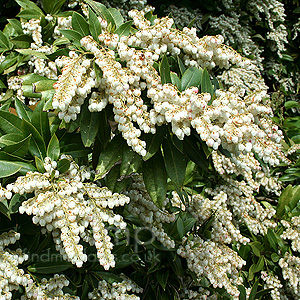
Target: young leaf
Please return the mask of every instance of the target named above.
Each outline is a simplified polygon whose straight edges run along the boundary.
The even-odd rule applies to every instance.
[[[169,138],[164,141],[163,145],[163,149],[164,159],[166,170],[168,175],[177,188],[179,190],[180,190],[182,186],[184,181],[186,168],[186,164],[184,156],[175,146],[172,142],[170,138]]]
[[[82,35],[82,37],[86,36],[90,34],[89,31],[89,25],[86,20],[85,20],[83,16],[76,12],[73,12],[72,21],[72,26],[73,30],[77,31],[78,33]]]
[[[56,135],[54,133],[53,136],[51,138],[47,148],[47,154],[46,152],[47,157],[49,157],[53,160],[57,161],[59,157],[60,153],[59,141]]]
[[[98,19],[96,15],[90,7],[89,8],[89,31],[90,31],[93,38],[97,41],[98,41],[98,37],[101,33],[102,32],[101,27],[100,21]]]
[[[95,112],[91,113],[88,108],[88,102],[87,102],[83,105],[82,110],[82,116],[80,126],[80,132],[82,141],[85,147],[89,147],[93,144],[98,132],[100,124],[99,117],[99,113],[95,113]]]
[[[146,188],[152,200],[158,207],[162,207],[162,205],[166,197],[167,187],[167,176],[162,155],[161,152],[157,152],[153,157],[143,163],[143,177]]]
[[[198,87],[199,87],[201,82],[203,72],[202,68],[201,70],[195,67],[190,67],[190,68],[186,70],[182,76],[181,83],[181,91],[183,91],[191,87],[191,86]]]
[[[162,60],[159,66],[159,68],[161,79],[162,84],[171,83],[170,67],[168,61],[167,57],[168,56],[164,55]]]

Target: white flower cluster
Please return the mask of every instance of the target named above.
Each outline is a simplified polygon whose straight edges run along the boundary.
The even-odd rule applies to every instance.
[[[133,182],[130,190],[124,193],[130,197],[131,201],[128,206],[128,209],[131,214],[138,216],[145,226],[150,229],[152,233],[165,247],[170,248],[174,248],[175,244],[174,240],[169,237],[165,231],[163,227],[163,223],[169,223],[175,221],[175,214],[170,214],[165,208],[159,209],[153,202],[146,189],[141,175],[132,175]],[[165,200],[168,201],[168,199]]]
[[[22,84],[23,82],[22,78],[21,78],[17,76],[12,76],[7,80],[8,86],[8,88],[14,91],[16,91],[16,96],[20,101],[24,102],[25,98],[23,94],[24,92],[22,88]]]
[[[281,235],[281,239],[282,238],[286,240],[291,240],[291,246],[294,251],[300,252],[300,217],[296,216],[294,218],[293,216],[290,222],[283,220],[281,222],[285,229]]]
[[[209,291],[201,287],[200,286],[197,290],[193,290],[185,288],[184,287],[183,292],[184,293],[180,294],[180,299],[185,300],[191,300],[189,299],[198,300],[217,300],[217,295],[211,295]]]
[[[49,279],[43,278],[41,280],[38,284],[36,282],[32,282],[25,287],[26,296],[24,295],[21,296],[21,300],[38,300],[40,299],[55,300],[59,299],[64,300],[80,300],[80,298],[76,296],[72,296],[68,293],[64,293],[62,288],[69,285],[69,281],[65,277],[64,275],[55,274],[54,277]]]
[[[121,216],[113,212],[113,207],[122,206],[129,202],[129,198],[123,195],[115,194],[105,187],[99,187],[95,184],[83,181],[90,178],[90,174],[86,168],[80,167],[67,156],[60,157],[71,161],[69,170],[65,173],[61,174],[56,170],[57,163],[47,158],[45,160],[46,173],[33,172],[29,172],[24,176],[18,177],[16,181],[6,188],[20,194],[34,192],[34,196],[23,202],[19,209],[20,213],[25,213],[29,215],[33,215],[33,222],[46,228],[47,231],[52,232],[56,248],[62,255],[64,259],[68,260],[80,268],[87,259],[87,255],[84,252],[83,246],[79,243],[81,238],[97,248],[97,256],[101,265],[106,269],[115,266],[114,256],[111,252],[113,245],[104,224],[113,225],[121,229],[125,228],[126,224]],[[89,225],[92,230],[92,233],[86,230]]]
[[[141,298],[131,293],[142,293],[143,289],[138,286],[138,285],[123,274],[120,274],[120,276],[123,280],[120,282],[115,282],[111,284],[104,280],[98,282],[98,289],[96,289],[92,292],[88,294],[88,298],[90,299],[99,300],[104,300],[108,299],[115,300],[138,300]],[[130,292],[130,293],[129,295],[128,292]]]
[[[300,18],[298,18],[298,22],[293,25],[293,29],[292,30],[294,34],[293,39],[294,40],[297,38],[298,34],[300,31]]]
[[[280,290],[283,286],[281,282],[278,277],[278,276],[275,275],[267,272],[266,271],[262,271],[261,273],[261,277],[265,283],[264,286],[267,289],[273,289],[270,291],[270,295],[273,300],[281,300],[281,292]]]
[[[62,29],[72,29],[72,16],[64,17],[62,16],[57,18],[57,24],[54,28],[53,38],[57,38],[63,35],[61,33],[59,30]]]
[[[0,299],[7,300],[12,299],[12,295],[11,291],[18,289],[19,285],[26,286],[30,281],[30,275],[25,275],[23,270],[18,268],[18,265],[23,263],[24,261],[28,259],[28,255],[22,253],[21,248],[14,251],[4,248],[10,244],[13,244],[20,239],[20,234],[13,231],[9,231],[4,233],[0,235]]]
[[[199,281],[204,275],[210,282],[214,288],[220,288],[224,287],[229,294],[235,299],[239,299],[239,293],[237,286],[242,283],[242,277],[239,276],[239,270],[247,263],[239,257],[237,253],[223,244],[216,243],[209,240],[205,241],[200,237],[194,236],[193,240],[183,237],[183,244],[177,251],[178,254],[187,260],[188,268],[195,273]]]
[[[286,252],[284,257],[279,260],[279,264],[282,270],[282,274],[285,281],[287,285],[291,290],[295,299],[300,299],[300,258],[293,255],[287,252]]]
[[[21,23],[24,34],[27,34],[31,36],[34,42],[32,43],[31,44],[31,48],[35,50],[39,49],[43,44],[42,35],[42,27],[40,24],[40,19],[31,19],[27,22],[23,22]]]

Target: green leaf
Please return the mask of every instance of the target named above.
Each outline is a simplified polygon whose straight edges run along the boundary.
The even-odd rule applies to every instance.
[[[123,24],[122,24],[116,29],[114,33],[119,35],[119,37],[123,36],[127,36],[130,35],[131,28],[133,21],[128,21]]]
[[[3,150],[4,151],[10,154],[21,157],[21,158],[25,156],[27,154],[31,137],[31,135],[28,136],[22,140],[11,145],[4,147]]]
[[[183,91],[191,87],[192,86],[199,87],[202,79],[203,70],[201,68],[201,70],[195,67],[190,67],[190,68],[186,70],[182,76],[181,83],[181,91]]]
[[[38,172],[43,173],[45,172],[44,164],[42,160],[36,156],[34,157],[35,159],[35,164],[38,171]]]
[[[22,131],[23,129],[24,134],[28,135],[32,134],[30,142],[29,150],[33,157],[36,156],[42,160],[43,160],[46,154],[46,148],[45,143],[41,135],[33,125],[27,121],[23,119],[21,125]]]
[[[62,272],[72,267],[72,264],[68,262],[64,261],[59,261],[53,260],[55,261],[40,262],[33,264],[27,267],[28,270],[33,273],[46,274],[52,274]]]
[[[170,138],[169,138],[164,141],[163,146],[163,153],[166,170],[168,175],[178,190],[181,190],[184,181],[186,168],[186,164],[184,156],[175,146],[172,142]]]
[[[66,1],[67,0],[43,0],[43,7],[45,11],[47,14],[54,15],[59,12],[61,8]]]
[[[81,46],[80,41],[82,37],[81,34],[76,31],[69,29],[59,29],[59,30],[63,35],[63,36],[67,38],[71,41],[73,41],[74,45],[79,46]]]
[[[295,101],[286,101],[284,104],[285,109],[288,109],[286,110],[293,108],[298,107],[300,106],[299,102]]]
[[[147,154],[143,158],[145,161],[151,158],[160,148],[160,147],[162,144],[164,136],[164,131],[162,127],[158,128],[155,134],[149,134],[144,137],[144,138],[146,142],[146,146]]]
[[[283,190],[279,198],[277,207],[276,211],[276,215],[279,219],[280,218],[284,215],[285,211],[285,206],[289,204],[290,200],[292,199],[293,193],[293,188],[291,184],[290,184]]]
[[[8,38],[1,30],[0,33],[0,46],[1,48],[9,50],[11,47],[11,43],[10,43]]]
[[[2,80],[0,80],[0,88],[6,88],[6,87]]]
[[[0,213],[1,213],[7,217],[7,218],[11,220],[10,214],[8,206],[7,201],[5,198],[4,200],[0,200]]]
[[[96,14],[106,20],[108,24],[111,24],[111,28],[116,28],[116,24],[113,16],[111,12],[102,4],[98,2],[91,0],[86,0],[85,2],[93,9]]]
[[[171,83],[170,67],[168,62],[167,55],[166,57],[165,53],[160,64],[159,65],[159,70],[162,84]]]
[[[57,169],[60,173],[64,173],[68,171],[70,167],[70,161],[67,159],[62,159],[58,161],[57,165]]]
[[[171,79],[171,83],[177,87],[179,91],[183,91],[181,89],[181,81],[177,74],[173,72],[170,72]]]
[[[80,126],[80,132],[82,141],[85,147],[89,147],[93,144],[98,132],[100,126],[100,122],[99,120],[100,114],[95,112],[91,113],[88,108],[88,102],[87,102],[83,105],[82,110],[82,114]]]
[[[278,246],[277,248],[278,242],[275,234],[273,230],[274,229],[268,228],[267,234],[267,238],[270,244],[273,249],[273,250],[277,252],[278,250]]]
[[[1,172],[0,173],[0,178],[3,178],[8,177],[18,172],[22,167],[20,164],[14,162],[8,161],[4,161],[0,160],[0,168]]]
[[[122,162],[120,168],[120,176],[125,176],[138,172],[138,171],[141,166],[143,161],[141,156],[135,152],[129,147],[127,147],[124,151],[122,157]]]
[[[300,198],[300,185],[296,186],[294,186],[293,189],[293,196],[289,203],[290,204],[288,204],[292,211],[295,207],[296,207],[298,202],[299,202]]]
[[[9,213],[12,214],[17,213],[19,212],[19,208],[21,205],[24,199],[24,197],[18,194],[14,194],[12,198],[9,203]]]
[[[31,119],[31,124],[38,130],[41,135],[43,139],[46,144],[49,142],[51,136],[50,131],[48,113],[44,111],[43,112],[44,102],[45,101],[40,101],[36,106],[32,114]]]
[[[293,62],[294,60],[290,55],[286,54],[282,54],[282,58],[281,59],[285,61],[288,61]]]
[[[210,79],[210,76],[206,68],[203,71],[201,82],[201,93],[210,93],[212,98],[213,95],[214,88],[213,86]]]
[[[18,117],[9,112],[4,111],[0,111],[0,128],[3,132],[8,133],[17,133],[23,135],[23,131],[21,129],[22,120]]]
[[[22,18],[26,20],[34,19],[38,19],[42,16],[44,15],[34,10],[29,9],[25,9],[23,10],[15,16],[21,18]]]
[[[261,256],[258,261],[256,265],[255,264],[254,273],[256,273],[262,271],[264,267],[264,256]]]
[[[53,136],[51,138],[47,148],[47,152],[46,154],[48,158],[49,156],[52,160],[57,161],[59,157],[60,153],[60,150],[59,141],[56,135],[54,133]]]
[[[156,272],[156,275],[158,283],[160,284],[164,291],[165,289],[166,291],[166,286],[168,281],[169,275],[169,270],[158,270],[160,271]]]
[[[259,277],[255,282],[251,289],[251,290],[248,300],[253,300],[257,299],[256,296],[257,291],[259,282]]]
[[[95,180],[103,178],[112,168],[117,163],[121,160],[124,147],[125,147],[125,142],[123,138],[119,135],[116,135],[111,141],[104,150],[100,154],[96,170],[96,175]]]
[[[163,202],[165,201],[167,189],[167,176],[162,155],[160,151],[151,158],[143,163],[143,171],[144,169],[143,176],[145,186],[152,200],[158,207],[162,207]]]
[[[247,295],[245,287],[243,285],[239,285],[238,288],[239,292],[240,292],[239,296],[239,300],[245,300],[247,299]]]
[[[260,248],[259,250],[260,246],[260,243],[258,242],[252,242],[248,244],[250,245],[253,252],[255,256],[260,257],[261,255]]]
[[[24,119],[29,122],[30,122],[32,114],[32,110],[26,105],[23,102],[16,98],[15,101],[15,107],[17,114],[20,118]]]
[[[17,133],[8,133],[10,134],[6,134],[0,137],[0,147],[4,147],[8,146],[13,145],[23,140],[25,136]]]
[[[72,26],[73,30],[77,31],[78,33],[82,35],[82,37],[86,36],[90,34],[89,29],[89,25],[86,20],[85,20],[83,16],[82,16],[78,13],[77,12],[73,12],[72,21]]]
[[[15,0],[22,8],[26,9],[30,9],[30,10],[38,12],[42,15],[43,15],[43,13],[41,9],[33,2],[28,0]]]
[[[97,41],[98,41],[98,37],[101,33],[102,32],[101,27],[100,21],[98,19],[96,15],[90,7],[89,8],[89,31],[90,31],[93,38]]]
[[[180,240],[182,240],[182,238],[183,238],[185,234],[185,230],[183,221],[181,217],[180,216],[177,220],[176,224],[177,230]]]
[[[8,21],[10,25],[11,25],[18,35],[23,35],[23,33],[24,33],[22,28],[21,23],[19,20],[15,19],[10,19],[6,20]]]
[[[38,92],[43,92],[51,90],[51,91],[55,92],[53,85],[56,81],[57,80],[45,79],[38,81],[34,83],[33,84],[33,88],[35,92],[40,93]]]
[[[108,8],[108,10],[111,14],[114,20],[116,28],[117,28],[123,24],[124,23],[124,19],[122,15],[118,9],[111,7],[112,8]]]
[[[181,76],[185,73],[186,69],[183,62],[182,61],[179,56],[177,56],[177,60],[179,69],[181,74]]]
[[[25,49],[15,49],[15,51],[16,51],[26,56],[26,55],[30,55],[40,58],[44,59],[48,59],[46,55],[44,53],[36,51],[37,50]]]

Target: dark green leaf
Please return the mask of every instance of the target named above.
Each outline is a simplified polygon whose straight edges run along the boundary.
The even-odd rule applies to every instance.
[[[124,151],[122,157],[122,162],[120,168],[120,176],[125,176],[138,172],[138,171],[141,166],[143,161],[141,156],[132,150],[131,148],[127,147]]]
[[[34,11],[39,12],[42,16],[43,14],[43,13],[41,9],[33,2],[28,0],[15,0],[22,8],[26,9],[30,9]]]
[[[179,68],[181,75],[181,76],[185,73],[186,69],[183,62],[182,61],[179,56],[177,56],[177,60]]]
[[[26,56],[26,55],[30,55],[40,58],[44,59],[48,59],[46,55],[43,52],[39,52],[35,50],[27,49],[15,49],[15,51],[16,51]]]
[[[1,31],[0,32],[0,47],[4,49],[8,49],[7,50],[11,48],[11,45],[7,36]]]
[[[190,67],[190,68],[186,70],[182,76],[181,83],[181,91],[183,91],[193,86],[198,88],[200,85],[202,77],[203,72],[202,68],[201,70],[195,67]]]
[[[43,7],[46,13],[49,14],[54,15],[59,12],[61,8],[66,1],[67,0],[43,0]]]
[[[177,87],[179,91],[183,91],[181,89],[181,81],[177,74],[173,72],[170,72],[171,79],[171,83]]]
[[[19,209],[19,208],[21,205],[24,199],[21,195],[17,194],[14,194],[12,198],[9,203],[9,210],[10,214],[18,213]]]
[[[32,114],[32,110],[26,105],[23,102],[16,98],[15,101],[15,107],[17,114],[20,118],[24,119],[29,122],[30,122]]]
[[[239,300],[245,300],[247,299],[247,295],[245,287],[243,285],[239,285],[238,288],[239,292],[240,292],[239,296]]]
[[[159,65],[159,70],[162,84],[171,83],[170,67],[168,61],[167,57],[168,56],[164,55],[160,64]]]
[[[288,109],[286,110],[293,108],[298,107],[300,106],[299,102],[295,101],[286,101],[284,104],[285,109]]]
[[[86,36],[90,34],[89,31],[89,25],[86,20],[85,20],[83,16],[82,16],[78,13],[77,12],[73,12],[72,21],[72,26],[73,30],[77,31],[82,37]]]
[[[2,80],[0,80],[0,88],[6,88],[6,87]]]
[[[49,156],[52,160],[57,161],[59,157],[60,153],[59,141],[56,135],[54,133],[53,136],[51,138],[47,148],[47,152],[46,154],[48,158]]]
[[[63,36],[69,39],[69,40],[74,42],[74,45],[79,46],[81,46],[80,41],[82,37],[81,34],[76,31],[69,29],[62,29],[58,30],[63,34]]]
[[[3,150],[4,151],[10,154],[21,157],[21,158],[25,156],[27,154],[29,146],[31,135],[28,136],[22,140],[11,145],[4,147]]]
[[[164,135],[164,131],[162,127],[158,128],[155,134],[147,134],[144,138],[146,142],[146,148],[147,152],[146,156],[143,157],[144,160],[148,160],[149,159],[159,150],[161,145],[163,141]]]
[[[11,220],[10,214],[6,198],[5,200],[0,200],[0,213],[1,213],[7,217],[7,218]]]
[[[72,264],[68,262],[64,261],[49,261],[45,262],[39,262],[31,265],[27,267],[28,270],[33,273],[46,274],[52,274],[61,272],[66,270],[72,267]]]
[[[277,246],[278,242],[275,234],[273,230],[274,229],[268,228],[267,234],[267,238],[270,244],[273,249],[273,250],[277,252],[278,251],[278,247]]]
[[[180,216],[177,220],[176,224],[177,230],[180,240],[182,240],[182,238],[183,238],[185,234],[185,230],[183,221]]]
[[[209,73],[208,72],[206,68],[203,71],[201,82],[201,93],[210,93],[212,98],[213,95],[214,87],[211,82]]]
[[[184,156],[175,146],[172,142],[170,138],[167,138],[163,143],[163,148],[164,160],[167,173],[170,178],[177,188],[179,190],[181,189],[184,181],[186,168],[186,164]]]
[[[253,300],[257,299],[256,296],[257,291],[259,282],[259,279],[257,279],[251,289],[251,290],[248,300]]]
[[[153,201],[158,207],[162,207],[163,202],[165,201],[167,189],[167,176],[162,155],[160,151],[151,158],[143,163],[143,177],[146,188],[150,196]]]
[[[90,31],[93,38],[97,41],[98,41],[98,37],[101,33],[102,32],[101,27],[100,21],[98,19],[96,15],[90,7],[89,8],[89,31]]]
[[[58,161],[57,165],[57,169],[60,173],[64,173],[68,171],[70,167],[70,161],[67,159],[62,159]]]
[[[293,188],[291,184],[290,184],[283,190],[279,198],[277,207],[276,212],[276,216],[279,218],[281,218],[285,212],[285,206],[289,204],[290,200],[292,199],[293,193]]]
[[[15,16],[21,18],[28,20],[33,19],[39,19],[42,15],[42,14],[36,11],[29,9],[25,9],[23,10]]]
[[[169,272],[168,270],[164,271],[166,270],[158,270],[160,271],[156,272],[156,275],[158,283],[162,286],[163,290],[166,290],[166,286],[168,281],[169,276]]]
[[[43,161],[39,158],[36,156],[35,157],[35,164],[38,171],[38,172],[43,173],[45,172],[44,165]]]
[[[6,134],[0,137],[0,147],[4,147],[13,145],[23,140],[25,136],[17,133],[8,133],[10,134]]]
[[[84,146],[88,147],[92,145],[93,144],[98,132],[100,124],[100,119],[99,121],[100,114],[95,112],[91,113],[88,108],[88,102],[87,102],[83,105],[82,110],[82,114],[80,126],[80,132],[82,141],[84,145]]]
[[[125,143],[124,139],[119,135],[116,135],[112,140],[107,146],[101,154],[100,154],[97,167],[96,170],[96,175],[95,180],[100,179],[104,177],[112,168],[115,165],[121,160],[123,151],[124,151]]]
[[[22,120],[18,117],[9,112],[4,111],[0,111],[0,128],[3,132],[8,133],[17,133],[21,135],[23,135],[23,133],[21,129]]]
[[[22,131],[27,135],[28,135],[32,134],[30,142],[29,150],[33,157],[36,156],[42,160],[43,160],[46,154],[46,148],[45,143],[41,135],[33,125],[27,121],[23,119],[21,125]]]

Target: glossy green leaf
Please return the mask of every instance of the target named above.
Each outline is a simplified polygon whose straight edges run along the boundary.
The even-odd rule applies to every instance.
[[[178,150],[172,142],[170,138],[167,138],[163,143],[163,153],[166,170],[168,175],[177,188],[179,190],[180,190],[183,184],[185,176],[186,167],[186,163],[184,155]]]
[[[147,152],[146,156],[143,157],[144,160],[147,160],[151,158],[160,148],[162,144],[164,136],[164,131],[162,128],[158,128],[155,134],[149,134],[144,137],[144,138],[146,142],[146,148]]]
[[[63,34],[63,36],[67,38],[71,41],[73,41],[74,45],[79,46],[81,46],[80,41],[82,37],[81,34],[76,31],[69,29],[62,29],[58,30]]]
[[[6,85],[2,82],[4,81],[0,80],[0,88],[6,88]]]
[[[46,13],[49,14],[54,15],[59,12],[61,8],[66,1],[67,0],[43,0],[43,7]]]
[[[27,121],[23,119],[21,125],[22,131],[27,135],[32,135],[31,138],[30,142],[29,151],[32,155],[33,157],[36,156],[42,160],[43,160],[46,154],[46,148],[45,143],[41,135],[38,131],[32,124]]]
[[[103,18],[107,21],[108,24],[112,24],[111,25],[112,28],[116,28],[116,26],[114,18],[110,11],[101,3],[91,0],[86,0],[86,3],[93,9],[96,14],[97,15]]]
[[[11,47],[11,43],[10,43],[8,38],[1,30],[0,33],[0,47],[4,49],[10,49]]]
[[[8,133],[17,133],[23,135],[23,133],[21,127],[22,121],[20,118],[9,112],[4,111],[0,111],[0,128],[3,132]]]
[[[49,121],[48,114],[47,112],[43,111],[44,103],[44,101],[40,101],[36,106],[32,114],[31,119],[31,124],[38,130],[41,135],[43,139],[46,144],[49,142],[51,136],[50,133]]]
[[[203,71],[201,68],[201,70],[195,67],[190,67],[190,68],[186,70],[182,76],[181,81],[181,90],[183,91],[193,86],[198,88],[200,85],[202,78]]]
[[[43,52],[39,52],[35,50],[27,49],[16,49],[14,50],[24,55],[30,55],[40,58],[44,59],[48,59],[46,55]]]
[[[180,92],[181,90],[181,81],[177,74],[173,72],[170,72],[171,82],[171,83],[177,87]]]
[[[185,230],[183,221],[181,217],[180,216],[177,220],[176,224],[177,230],[180,240],[184,237],[185,233]]]
[[[203,71],[201,82],[201,93],[210,93],[212,98],[213,95],[214,87],[211,82],[209,73],[208,72],[206,68]]]
[[[41,14],[39,15],[43,15],[43,13],[41,9],[33,2],[28,0],[15,0],[21,7],[25,9],[29,9],[33,11],[35,11],[39,13]]]
[[[13,145],[23,140],[25,136],[17,133],[8,133],[10,134],[6,134],[0,137],[0,147],[2,148],[4,147]]]
[[[93,38],[97,41],[98,41],[98,36],[101,34],[102,30],[101,31],[101,26],[100,22],[97,17],[93,10],[89,7],[89,31],[90,31]]]
[[[70,167],[70,161],[67,159],[62,159],[58,161],[57,165],[57,169],[60,173],[64,173],[68,171]]]
[[[31,265],[27,267],[28,270],[33,273],[46,274],[52,274],[62,272],[72,267],[72,264],[68,262],[64,261],[48,261],[46,262],[39,262]]]
[[[267,238],[270,244],[273,249],[273,250],[277,252],[278,250],[278,242],[275,234],[273,230],[274,229],[268,228],[267,234]]]
[[[285,109],[287,109],[287,110],[292,108],[299,107],[300,105],[300,103],[296,101],[286,101],[284,104]]]
[[[27,137],[22,139],[21,141],[17,142],[14,144],[9,145],[3,148],[4,151],[10,154],[21,157],[21,158],[25,156],[27,154],[29,147],[31,136],[32,135],[27,136]]]
[[[98,160],[98,164],[96,170],[96,175],[95,180],[100,179],[104,177],[112,168],[116,163],[120,162],[125,146],[126,142],[124,140],[121,136],[117,135],[111,141],[100,155]]]
[[[14,162],[8,161],[4,161],[0,160],[0,168],[1,172],[0,173],[0,178],[3,178],[8,177],[18,172],[22,167],[20,164]]]
[[[170,67],[168,61],[167,57],[165,54],[162,59],[160,64],[159,65],[159,70],[162,84],[171,83]]]
[[[43,80],[38,81],[34,83],[33,82],[33,87],[34,91],[38,93],[41,92],[52,90],[55,91],[53,85],[56,81],[57,80],[46,79],[48,80],[43,79]]]
[[[245,300],[247,299],[247,295],[245,287],[242,285],[240,285],[237,287],[240,293],[239,296],[239,300]]]
[[[9,208],[8,206],[10,214],[18,213],[19,212],[19,208],[21,205],[24,199],[24,197],[18,194],[14,194],[9,203]]]
[[[10,19],[6,20],[8,21],[10,25],[14,28],[15,32],[19,35],[22,35],[24,33],[22,27],[21,22],[19,20],[15,19]]]
[[[131,28],[133,21],[128,21],[123,24],[122,24],[116,29],[115,34],[117,34],[121,37],[122,36],[126,36],[130,35]]]
[[[257,291],[259,283],[259,277],[255,282],[251,289],[251,290],[248,300],[253,300],[257,299],[256,296]]]
[[[35,164],[38,171],[38,172],[43,173],[45,172],[44,163],[41,159],[36,156],[35,157]]]
[[[279,218],[281,218],[285,212],[285,206],[288,205],[293,196],[293,188],[291,184],[290,184],[283,190],[279,198],[277,207],[276,212],[276,216]]]
[[[59,141],[56,135],[54,133],[53,136],[51,138],[47,148],[47,152],[46,154],[48,158],[49,156],[52,160],[57,161],[59,157],[60,153],[60,150]]]
[[[84,145],[84,146],[88,147],[92,145],[93,144],[98,132],[100,126],[100,122],[99,120],[100,114],[95,112],[91,113],[88,108],[88,102],[87,102],[83,105],[82,110],[82,114],[80,126],[80,132],[82,141]]]
[[[179,56],[177,56],[177,60],[179,69],[181,74],[181,76],[185,73],[186,69],[183,62],[182,61]]]
[[[23,34],[16,36],[10,39],[10,40],[15,47],[15,48],[22,49],[26,49],[30,47],[30,45],[33,41],[31,37],[27,35]]]
[[[120,168],[120,176],[125,176],[138,172],[138,171],[141,166],[143,161],[141,156],[132,150],[132,149],[128,147],[123,151],[122,158],[122,162]]]
[[[74,30],[79,33],[82,37],[86,36],[90,34],[89,31],[89,25],[83,16],[76,12],[73,12],[72,21],[72,26],[73,30]]]
[[[158,282],[161,286],[164,289],[162,290],[166,290],[167,283],[169,278],[169,270],[158,270],[160,271],[156,272],[156,277]]]
[[[11,220],[9,208],[7,202],[7,201],[5,198],[4,200],[0,200],[0,213],[1,213],[9,219]]]
[[[16,98],[15,101],[15,107],[17,114],[20,118],[24,119],[29,122],[30,122],[32,114],[32,110],[26,105],[23,102]]]
[[[162,207],[162,205],[166,197],[167,187],[167,174],[165,169],[164,162],[161,152],[159,151],[151,158],[143,163],[143,177],[146,188],[152,200],[158,207]]]

